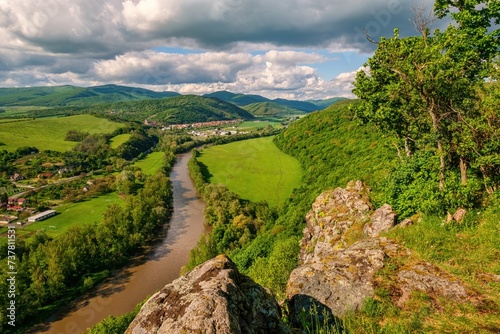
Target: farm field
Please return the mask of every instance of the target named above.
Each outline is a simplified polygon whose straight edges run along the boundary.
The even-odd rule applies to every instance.
[[[11,151],[23,146],[35,146],[41,150],[45,150],[64,151],[69,150],[75,146],[76,142],[65,141],[64,139],[68,130],[77,130],[92,133],[110,133],[122,126],[122,124],[89,115],[76,115],[74,116],[51,118],[44,118],[8,123],[2,123],[0,127],[0,142],[6,144],[1,148]]]
[[[109,205],[117,203],[122,205],[123,201],[118,195],[119,194],[113,192],[105,195],[82,202],[65,204],[55,208],[58,214],[55,216],[48,219],[25,226],[22,230],[33,232],[43,228],[50,237],[55,237],[67,231],[72,226],[89,224],[93,222],[101,222],[103,214]]]
[[[238,127],[240,129],[263,128],[269,126],[269,125],[280,128],[282,127],[281,122],[280,120],[264,120],[260,121],[245,121],[241,123]]]
[[[115,149],[117,148],[128,140],[131,136],[132,135],[127,133],[125,134],[121,134],[111,138],[110,143],[111,148]]]
[[[149,175],[153,175],[154,174],[161,168],[163,160],[164,154],[163,152],[153,152],[149,154],[148,154],[145,158],[134,163],[134,164],[131,166],[140,168],[142,170],[143,174]]]
[[[266,201],[271,206],[280,206],[291,193],[293,189],[299,185],[302,175],[301,166],[296,159],[282,152],[274,145],[272,137],[267,137],[236,142],[224,145],[214,146],[203,150],[198,160],[205,164],[212,175],[210,182],[216,184],[223,184],[243,198],[253,201]]]

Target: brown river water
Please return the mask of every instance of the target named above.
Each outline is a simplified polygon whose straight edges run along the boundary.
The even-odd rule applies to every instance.
[[[187,263],[190,250],[195,246],[201,235],[210,231],[204,226],[203,211],[205,205],[198,197],[189,173],[187,165],[192,153],[187,153],[179,155],[170,175],[173,187],[174,199],[174,211],[166,235],[142,260],[138,260],[102,283],[90,294],[80,298],[69,308],[62,310],[48,319],[46,323],[36,327],[31,333],[62,333],[66,334],[81,333],[105,318],[111,315],[117,316],[132,311],[137,304],[178,277],[181,267]]]

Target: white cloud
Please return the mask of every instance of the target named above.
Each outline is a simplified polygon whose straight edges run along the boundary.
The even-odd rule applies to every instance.
[[[302,97],[349,93],[347,73],[335,78],[335,83],[323,80],[315,65],[327,61],[320,53],[296,51],[307,49],[336,51],[355,50],[369,53],[375,46],[366,41],[362,29],[368,31],[372,38],[392,34],[393,27],[400,27],[402,35],[414,30],[407,20],[412,16],[409,3],[403,0],[353,0],[348,3],[344,0],[285,0],[281,1],[247,0],[107,0],[99,1],[77,0],[23,0],[19,1],[0,1],[0,32],[2,39],[0,50],[0,84],[8,86],[21,85],[118,83],[161,89],[165,87],[178,88],[181,92],[223,89],[272,95]],[[167,47],[195,49],[202,52],[189,54],[153,52],[152,48]],[[433,1],[425,0],[431,9]]]

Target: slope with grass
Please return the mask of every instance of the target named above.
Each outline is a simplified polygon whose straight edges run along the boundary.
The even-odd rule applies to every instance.
[[[118,196],[118,194],[113,192],[108,194],[80,202],[64,204],[54,209],[58,212],[55,216],[43,221],[33,223],[23,228],[23,230],[33,232],[43,229],[49,237],[55,237],[64,233],[71,227],[89,224],[95,222],[101,222],[103,218],[104,213],[111,204],[124,204],[124,200]]]
[[[78,115],[58,118],[47,118],[7,123],[3,123],[0,129],[0,141],[6,145],[1,148],[11,151],[24,146],[36,147],[41,150],[67,151],[74,147],[77,143],[64,140],[67,132],[70,130],[76,130],[93,134],[100,133],[111,133],[115,130],[123,126],[123,124],[96,117],[89,115]]]
[[[149,154],[143,159],[139,160],[132,165],[132,167],[136,167],[140,168],[143,173],[147,175],[152,175],[156,173],[163,165],[163,162],[165,155],[163,152],[153,152]]]
[[[108,85],[89,87],[87,88],[67,85],[65,86],[43,87],[13,88],[0,88],[0,106],[44,106],[49,107],[72,106],[85,106],[98,103],[135,101],[149,99],[160,99],[179,95],[178,93],[170,92],[156,92],[141,88],[113,85]]]
[[[131,135],[130,133],[126,133],[124,134],[120,134],[110,139],[110,147],[114,149],[118,148],[120,146],[126,142],[130,139]]]
[[[272,206],[280,206],[291,193],[294,188],[299,185],[302,174],[301,168],[297,160],[283,153],[274,145],[272,136],[211,147],[202,151],[198,160],[207,166],[212,176],[209,182],[217,184],[223,184],[243,198],[253,201],[266,201]]]
[[[243,108],[255,116],[261,116],[282,115],[297,115],[304,114],[304,112],[300,110],[282,105],[274,102],[257,102],[259,103],[254,103],[244,106]]]

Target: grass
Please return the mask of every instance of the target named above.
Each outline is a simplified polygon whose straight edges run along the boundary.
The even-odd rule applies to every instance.
[[[269,125],[275,127],[282,128],[281,121],[282,120],[275,120],[277,121],[269,120],[264,120],[262,121],[245,121],[241,123],[238,127],[240,129],[262,128],[269,126]]]
[[[9,123],[3,123],[0,127],[0,141],[6,145],[1,148],[9,151],[13,151],[22,146],[35,146],[41,150],[67,151],[74,147],[76,143],[63,140],[69,130],[77,130],[94,134],[97,133],[109,133],[121,127],[122,124],[85,114],[65,117],[53,118],[45,118]]]
[[[131,136],[131,134],[130,134],[126,133],[128,134],[121,134],[116,136],[112,138],[110,144],[111,148],[115,149],[117,148],[128,140]]]
[[[131,166],[136,167],[137,167],[141,169],[143,173],[144,174],[148,175],[152,175],[156,173],[162,166],[164,154],[163,152],[152,152],[143,159],[136,162]]]
[[[281,206],[291,193],[293,189],[299,185],[302,176],[302,172],[299,162],[291,156],[285,154],[274,145],[272,137],[268,137],[242,141],[208,148],[202,151],[199,161],[206,165],[212,175],[210,182],[216,184],[224,184],[232,191],[238,194],[241,198],[253,201],[266,201],[272,206]]]
[[[109,205],[117,203],[120,204],[124,201],[115,193],[110,193],[105,195],[82,202],[65,204],[54,209],[59,213],[55,216],[50,218],[27,226],[22,229],[27,232],[35,232],[40,229],[45,229],[45,232],[51,237],[55,237],[65,232],[72,226],[89,224],[95,222],[99,222],[102,220],[103,214]]]
[[[424,216],[421,222],[406,228],[394,229],[387,234],[412,250],[412,257],[433,263],[449,272],[462,281],[473,296],[470,301],[462,303],[432,294],[414,291],[403,308],[397,308],[391,299],[396,268],[405,265],[411,258],[391,267],[390,260],[378,274],[378,287],[375,292],[375,299],[367,300],[361,311],[344,319],[350,330],[355,333],[418,333],[422,332],[443,333],[497,333],[500,326],[500,238],[498,223],[500,212],[498,205],[492,205],[481,213],[470,211],[462,223],[452,223],[444,224],[441,218],[433,216]]]

